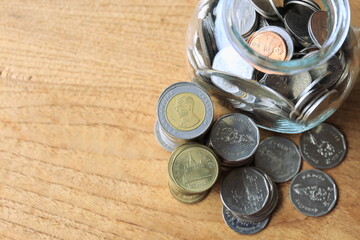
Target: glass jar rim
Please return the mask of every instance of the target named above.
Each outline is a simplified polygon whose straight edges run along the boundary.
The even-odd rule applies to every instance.
[[[332,29],[327,39],[320,50],[305,59],[298,59],[286,61],[281,61],[273,60],[259,54],[251,48],[242,36],[237,31],[233,23],[236,9],[233,4],[237,1],[231,0],[223,0],[224,7],[222,9],[222,14],[225,31],[227,36],[235,50],[247,61],[257,69],[266,73],[285,75],[291,75],[314,68],[316,66],[324,63],[336,54],[341,47],[347,37],[350,26],[350,21],[351,17],[350,8],[348,0],[323,0],[325,6],[329,16],[329,23]]]

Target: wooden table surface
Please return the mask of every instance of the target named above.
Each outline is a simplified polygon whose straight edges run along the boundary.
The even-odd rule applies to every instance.
[[[164,88],[175,82],[189,80],[186,62],[184,40],[188,23],[197,1],[193,0],[112,0],[42,1],[38,0],[16,1],[1,1],[2,11],[0,15],[0,233],[0,239],[79,239],[83,240],[102,239],[327,239],[355,239],[360,237],[360,191],[359,184],[360,114],[359,107],[360,83],[356,86],[346,103],[329,121],[337,125],[347,136],[349,150],[345,161],[339,167],[326,171],[335,179],[340,192],[338,204],[329,215],[318,218],[307,217],[301,214],[291,205],[288,195],[289,183],[279,185],[281,200],[266,230],[254,236],[240,236],[233,232],[222,222],[218,183],[204,201],[195,205],[184,205],[173,199],[167,188],[167,162],[170,154],[162,149],[155,141],[153,130],[157,98]],[[360,26],[358,15],[360,4],[359,0],[351,0],[354,25]],[[269,132],[261,131],[262,137],[275,135]],[[224,110],[216,106],[217,117]],[[299,135],[289,137],[298,143]],[[309,164],[303,163],[303,169],[309,169]]]

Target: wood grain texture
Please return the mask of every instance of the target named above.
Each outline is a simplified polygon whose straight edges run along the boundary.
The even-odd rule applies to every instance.
[[[289,183],[279,185],[281,201],[266,230],[254,237],[238,236],[222,222],[218,183],[203,202],[190,206],[179,203],[172,198],[167,188],[167,162],[169,154],[157,145],[153,133],[156,100],[164,88],[173,83],[189,80],[186,65],[184,40],[188,23],[196,4],[196,0],[130,0],[126,1],[106,0],[96,1],[90,0],[62,1],[23,0],[19,1],[0,1],[3,10],[0,16],[0,234],[0,239],[87,239],[309,239],[357,239],[360,235],[360,192],[359,183],[360,115],[359,106],[360,84],[356,86],[346,103],[329,121],[340,127],[347,137],[349,150],[346,160],[338,167],[327,171],[337,182],[341,195],[336,207],[329,215],[319,218],[306,217],[295,210],[288,198]],[[359,24],[360,1],[351,0],[354,26]],[[225,111],[217,105],[216,110],[218,116]],[[262,131],[263,138],[274,134]],[[299,136],[290,136],[297,143]],[[303,169],[311,168],[304,162]]]

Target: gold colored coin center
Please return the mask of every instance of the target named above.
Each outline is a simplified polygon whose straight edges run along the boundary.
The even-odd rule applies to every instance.
[[[168,122],[176,129],[182,131],[191,131],[195,129],[201,125],[205,118],[205,106],[202,100],[197,96],[193,94],[189,93],[181,93],[174,96],[168,103],[166,109],[166,117]]]
[[[201,147],[193,147],[184,150],[175,157],[170,174],[172,175],[175,182],[179,187],[183,189],[191,192],[195,192],[199,193],[208,190],[215,182],[217,178],[219,169],[218,168],[218,163],[216,157],[212,153],[205,149]]]

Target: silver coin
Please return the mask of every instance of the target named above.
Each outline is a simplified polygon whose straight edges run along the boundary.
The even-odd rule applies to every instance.
[[[269,26],[267,27],[261,28],[258,32],[270,31],[279,34],[285,42],[287,47],[287,55],[285,60],[290,60],[292,57],[294,53],[294,45],[293,40],[288,32],[283,28],[275,26]]]
[[[301,96],[297,101],[295,107],[295,111],[290,114],[290,118],[294,119],[298,117],[298,115],[296,115],[296,111],[299,113],[301,113],[305,107],[307,105],[317,96],[327,91],[323,88],[319,88],[321,89],[312,89],[307,92],[306,93],[301,95]]]
[[[343,64],[340,59],[336,56],[334,56],[327,61],[328,68],[327,70],[329,74],[326,75],[319,83],[320,85],[326,87],[324,88],[329,88],[335,84],[340,78],[344,71],[345,66]]]
[[[241,234],[250,235],[255,234],[263,230],[269,222],[270,218],[266,218],[265,220],[258,222],[250,222],[241,220],[238,216],[233,213],[224,206],[222,208],[222,215],[225,223],[234,231]]]
[[[291,90],[292,99],[297,99],[306,88],[310,85],[312,80],[311,76],[309,72],[302,72],[295,75],[290,76],[289,80],[288,85]]]
[[[258,20],[257,14],[255,10],[253,5],[251,4],[249,0],[240,0],[242,1],[237,1],[237,5],[242,6],[237,8],[236,15],[237,19],[241,19],[235,23],[236,25],[234,26],[241,35],[245,38],[251,34],[254,30],[257,24]],[[223,21],[223,10],[224,0],[220,0],[216,8],[216,12],[215,29],[214,33],[218,49],[220,50],[226,47],[233,46],[229,40],[225,31],[225,25]]]
[[[316,79],[311,82],[311,84],[309,84],[299,96],[298,99],[300,99],[306,94],[312,90],[327,89],[322,85],[320,83],[324,77],[325,78],[328,74],[329,76],[330,72],[328,72],[324,75],[321,75]]]
[[[301,158],[300,153],[296,145],[291,141],[285,138],[279,137],[270,137],[261,142],[255,154],[254,161],[254,165],[262,170],[270,176],[276,183],[280,183],[288,181],[296,175],[300,169],[301,163]]]
[[[274,9],[273,5],[270,0],[251,0],[256,11],[261,15],[266,18],[272,19],[275,20],[279,17],[277,17],[277,12],[275,11],[276,7]]]
[[[245,94],[245,97],[239,97],[235,99],[243,102],[253,109],[262,109],[266,108],[268,110],[278,114],[288,115],[294,109],[294,105],[292,102],[275,91],[255,81],[246,80],[223,72],[211,70],[207,70],[197,70],[196,74],[207,77],[212,78],[213,76],[220,77],[229,81],[234,85],[238,86],[241,92]]]
[[[235,49],[231,47],[227,47],[219,51],[216,55],[213,62],[212,68],[215,70],[226,72],[244,79],[251,79],[253,75],[254,71],[254,68],[244,59],[237,53]],[[212,76],[211,78],[213,82],[219,81],[218,80],[216,76]]]
[[[322,169],[327,169],[332,168],[336,166],[342,162],[345,157],[347,151],[347,147],[345,138],[341,131],[335,127],[327,123],[323,123],[311,130],[302,134],[300,144],[300,148],[301,154],[305,160],[311,165],[317,168]]]
[[[210,48],[209,48],[205,38],[205,35],[204,30],[205,32],[204,24],[204,20],[202,19],[198,19],[198,29],[199,41],[201,49],[202,57],[205,63],[206,67],[210,68],[211,66],[211,61],[212,63],[211,57],[209,51]]]
[[[332,210],[335,205],[337,201],[337,188],[335,183],[331,177],[325,173],[319,170],[312,169],[310,170],[306,170],[301,172],[295,176],[290,185],[290,199],[295,208],[302,213],[308,216],[317,217],[322,216],[328,213]]]
[[[154,131],[155,137],[157,141],[160,145],[163,148],[167,151],[169,152],[173,152],[176,148],[183,144],[184,142],[183,143],[179,143],[177,144],[170,141],[168,141],[164,140],[166,139],[163,133],[162,132],[161,127],[160,129],[159,121],[157,120],[154,127]]]
[[[340,96],[337,90],[333,89],[325,94],[308,109],[305,113],[303,119],[302,117],[302,121],[315,121],[320,119],[324,119],[330,116],[339,107],[340,103],[339,98],[340,100]]]
[[[221,157],[227,161],[234,162],[234,164],[240,164],[248,159],[253,156],[257,148],[259,143],[260,135],[259,131],[255,123],[248,117],[242,114],[236,113],[231,113],[233,114],[228,114],[221,117],[216,121],[211,130],[210,135],[211,143],[214,149]]]
[[[218,51],[214,34],[214,29],[215,27],[213,18],[210,12],[204,20],[204,32],[206,43],[208,47],[211,59],[212,62],[213,60],[213,59]]]
[[[254,6],[251,2],[251,0],[241,0],[236,3],[236,4],[242,7],[237,7],[235,6],[236,11],[234,12],[235,16],[238,21],[236,21],[234,26],[237,30],[239,34],[240,34],[244,37],[246,37],[250,35],[256,26],[258,19]]]
[[[269,0],[270,3],[274,11],[281,22],[284,22],[282,11],[283,11],[283,1],[281,0]]]
[[[247,215],[254,214],[258,212],[263,209],[267,202],[269,198],[270,194],[268,183],[265,177],[259,172],[250,167],[244,167],[242,168],[238,168],[230,172],[224,179],[221,185],[220,195],[224,206],[231,211],[237,214],[242,215]]]
[[[299,14],[305,17],[306,18],[306,22],[307,24],[308,20],[313,12],[321,10],[319,6],[311,0],[285,0],[284,3],[285,10],[288,12],[294,12]]]
[[[322,88],[319,89],[319,93],[317,95],[313,95],[313,97],[310,102],[306,104],[306,106],[302,109],[300,114],[297,118],[296,120],[299,122],[302,121],[302,120],[304,116],[313,105],[321,98],[327,93],[330,92],[326,89]]]
[[[214,114],[213,104],[208,94],[203,90],[199,87],[192,83],[186,82],[180,82],[172,85],[165,90],[161,95],[158,101],[157,110],[157,115],[159,120],[160,126],[165,132],[167,134],[173,138],[183,140],[190,140],[195,139],[199,137],[205,133],[209,128],[212,122]],[[188,93],[192,94],[196,96],[202,100],[205,110],[205,115],[204,119],[199,126],[195,129],[190,131],[186,131],[180,130],[174,127],[169,121],[166,116],[166,112],[167,106],[170,100],[177,95],[183,93]],[[193,114],[193,112],[187,112],[185,116],[183,116],[185,113],[179,115],[180,120],[185,120],[187,114]],[[190,103],[189,111],[193,111],[193,107],[190,100],[189,105]]]
[[[283,96],[287,98],[291,98],[290,97],[291,90],[287,83],[289,78],[288,76],[276,75],[266,75],[262,81],[261,82],[261,83],[277,92]]]
[[[307,27],[308,22],[306,19],[305,21],[303,16],[293,12],[287,12],[285,16],[285,24],[286,28],[292,35],[297,41],[300,44],[305,47],[308,47],[312,45],[312,42],[310,38],[308,30],[308,25]]]

